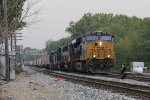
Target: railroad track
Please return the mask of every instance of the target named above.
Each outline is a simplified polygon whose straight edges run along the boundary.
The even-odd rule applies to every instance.
[[[139,81],[150,82],[150,77],[146,76],[139,75],[127,74],[127,78],[132,79],[138,80]]]
[[[124,93],[124,94],[132,96],[139,99],[146,100],[150,100],[150,87],[146,86],[131,84],[119,82],[112,81],[106,80],[95,79],[87,77],[81,75],[77,75],[64,73],[59,73],[54,71],[50,71],[38,69],[34,69],[34,70],[45,73],[45,74],[50,75],[61,77],[66,79],[66,80],[74,82],[84,84],[82,85],[87,85],[91,87],[100,88],[106,89],[110,90],[114,92]]]
[[[150,77],[146,76],[140,76],[129,74],[126,73],[126,78],[124,79],[131,79],[143,82],[150,82]],[[114,74],[103,75],[107,77],[120,78],[120,73],[114,73],[116,74],[112,73]]]

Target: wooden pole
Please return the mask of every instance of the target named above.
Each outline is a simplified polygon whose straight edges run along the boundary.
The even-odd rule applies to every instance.
[[[4,8],[4,20],[5,30],[4,28],[5,32],[4,30],[5,34],[5,53],[6,63],[5,61],[6,65],[6,80],[9,81],[10,81],[10,74],[9,61],[9,53],[8,40],[8,26],[7,13],[7,0],[3,0]]]

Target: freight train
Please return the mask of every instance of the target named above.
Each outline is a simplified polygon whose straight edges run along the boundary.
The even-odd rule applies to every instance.
[[[114,63],[115,56],[114,47],[114,36],[111,34],[106,32],[96,31],[95,32],[87,33],[81,37],[73,40],[71,43],[64,45],[66,46],[61,47],[56,50],[49,53],[50,54],[45,54],[43,55],[39,58],[32,61],[25,61],[26,66],[27,65],[31,65],[35,66],[44,67],[48,69],[54,70],[71,71],[81,71],[94,73],[98,73],[109,72],[112,67],[113,67]]]

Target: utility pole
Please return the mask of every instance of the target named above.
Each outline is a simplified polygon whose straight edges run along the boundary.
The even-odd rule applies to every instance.
[[[17,42],[16,37],[16,33],[14,34],[15,36],[14,35],[15,46],[15,50],[18,54],[17,49]],[[15,66],[17,66],[17,53],[15,56]]]
[[[11,39],[10,37],[11,43],[11,51],[13,51],[13,34],[11,34]]]
[[[24,40],[22,39],[17,39],[17,37],[24,37],[22,35],[22,33],[18,33],[14,33],[14,37],[15,45],[15,50],[17,53],[16,58],[15,56],[15,61],[16,63],[15,64],[18,62],[21,63],[20,60],[21,62],[20,57],[20,48],[21,47],[17,46],[17,40]],[[17,34],[18,34],[20,35],[18,36]],[[18,59],[17,60],[17,58],[18,58]],[[17,65],[15,65],[15,66],[16,66]]]
[[[5,29],[4,27],[5,37],[5,51],[6,65],[6,80],[9,81],[10,81],[10,74],[9,61],[9,53],[8,40],[9,35],[8,32],[8,26],[7,13],[7,0],[3,0],[4,10],[4,23]]]

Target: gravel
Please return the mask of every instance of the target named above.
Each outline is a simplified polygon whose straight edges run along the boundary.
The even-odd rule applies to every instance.
[[[7,81],[1,80],[0,81],[0,85],[8,84],[7,83]]]
[[[68,97],[62,100],[136,100],[135,98],[129,97],[122,94],[114,93],[111,92],[106,90],[95,89],[91,87],[84,86],[79,84],[75,84],[70,82],[65,81],[65,79],[63,80],[57,80],[57,78],[55,77],[46,75],[42,73],[36,73],[36,78],[42,83],[46,85],[44,86],[49,85],[53,87],[57,89],[55,90],[59,90],[62,94],[68,95],[66,96]],[[47,100],[49,100],[48,98]]]

